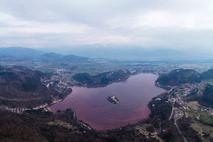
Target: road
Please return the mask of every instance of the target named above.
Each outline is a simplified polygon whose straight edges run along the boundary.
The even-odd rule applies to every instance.
[[[189,142],[187,140],[180,129],[177,123],[177,119],[176,121],[175,119],[174,124],[175,125],[177,130],[179,134],[182,138],[184,142]]]
[[[173,116],[174,112],[174,107],[172,105],[172,110],[170,115],[169,120],[171,120]]]

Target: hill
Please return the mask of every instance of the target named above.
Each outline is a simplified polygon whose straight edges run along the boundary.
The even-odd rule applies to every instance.
[[[213,107],[213,85],[207,85],[204,91],[202,96],[200,97],[198,98],[200,99],[198,99],[201,104],[207,106]]]
[[[84,60],[88,59],[88,58],[72,55],[67,55],[57,54],[52,52],[48,53],[49,52],[44,52],[42,51],[29,48],[13,47],[9,47],[11,48],[0,48],[0,59],[5,59],[22,60],[26,59],[31,60],[42,61],[46,60],[44,61],[75,61]]]
[[[64,55],[50,52],[50,53],[28,48],[12,47],[9,48],[0,48],[0,62],[1,64],[6,66],[10,65],[14,65],[25,66],[29,68],[40,70],[44,71],[47,67],[47,70],[56,67],[60,68],[61,67],[65,67],[65,66],[69,67],[73,64],[86,63],[89,59],[85,57],[83,57],[72,55]]]
[[[0,48],[0,58],[7,58],[22,59],[30,59],[37,58],[43,54],[44,54],[43,52],[38,50],[27,48],[13,47],[9,47],[11,48]]]
[[[203,80],[208,80],[213,79],[213,69],[209,69],[209,70],[202,73],[201,76]]]
[[[196,72],[195,70],[189,69],[177,69],[175,70],[174,70],[167,74],[164,74],[160,75],[156,82],[160,85],[165,86],[175,86],[180,85],[186,83],[194,83],[199,82],[201,81],[201,77],[200,73]]]
[[[125,128],[117,130],[106,132],[97,132],[88,128],[76,119],[75,115],[72,110],[67,110],[63,112],[59,112],[54,114],[49,112],[45,112],[41,110],[27,111],[20,115],[13,113],[0,110],[0,141],[3,142],[133,142],[131,141],[138,142],[144,141],[149,142],[157,142],[156,138],[148,138],[144,135],[140,135],[132,128]]]
[[[129,77],[130,73],[129,71],[125,70],[118,70],[116,71],[106,72],[98,74],[93,76],[87,73],[83,73],[75,74],[73,77],[73,79],[79,83],[81,84],[79,85],[85,85],[89,87],[100,86],[105,86],[113,82],[125,80]]]
[[[34,71],[24,67],[16,66],[14,67],[0,67],[0,104],[3,105],[19,107],[31,107],[40,105],[51,102],[52,96],[57,94],[58,93],[53,90],[49,89],[43,84],[42,85],[41,79],[46,77],[46,75],[38,71]]]

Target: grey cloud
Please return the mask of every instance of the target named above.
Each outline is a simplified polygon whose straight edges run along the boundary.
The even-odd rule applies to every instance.
[[[212,45],[211,39],[213,38],[213,8],[211,0],[155,0],[0,0],[0,45],[5,46],[15,45],[22,46],[40,46],[38,47],[65,46],[95,44],[115,46],[120,45],[151,47],[182,48],[196,47],[197,48],[203,46],[210,49]]]

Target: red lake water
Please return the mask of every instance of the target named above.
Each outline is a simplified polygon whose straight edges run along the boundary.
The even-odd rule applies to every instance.
[[[145,73],[141,74],[136,75],[129,77],[125,82],[114,83],[109,85],[105,87],[92,88],[80,87],[73,87],[72,93],[66,97],[63,101],[58,103],[51,106],[52,111],[65,110],[69,108],[73,109],[76,113],[78,119],[88,124],[93,128],[97,130],[107,130],[121,127],[126,125],[135,123],[142,120],[149,118],[150,111],[147,105],[151,100],[154,97],[166,91],[155,86],[155,82],[158,76],[153,74]],[[120,103],[118,104],[114,104],[110,103],[107,99],[108,96],[112,96],[114,95],[119,99]]]

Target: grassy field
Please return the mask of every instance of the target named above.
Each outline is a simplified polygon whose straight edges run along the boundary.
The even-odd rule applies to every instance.
[[[212,116],[206,112],[202,112],[201,114],[200,112],[200,120],[202,123],[207,124],[213,126],[213,116]]]
[[[213,129],[212,125],[213,121],[213,117],[206,112],[202,112],[198,113],[200,116],[200,120],[198,121],[194,119],[193,124],[192,122],[191,126],[194,130],[198,132],[201,137],[203,142],[208,142],[210,141],[210,137],[213,137]],[[208,134],[209,135],[208,137],[204,136],[204,134]]]
[[[197,103],[199,102],[191,102],[190,101],[189,106],[192,110],[193,111],[189,110],[191,111],[186,111],[186,116],[192,118],[192,121],[191,126],[200,136],[203,142],[208,142],[210,141],[210,137],[213,137],[213,116],[212,116],[207,112],[200,112],[199,110],[199,106],[201,106]],[[208,137],[204,136],[204,134],[208,134]]]
[[[192,102],[188,102],[188,105],[192,110],[197,111],[199,110],[200,104],[199,105],[198,101],[190,101]]]
[[[197,121],[193,122],[195,123],[192,123],[191,127],[196,131],[198,132],[201,137],[203,133],[203,132],[207,133],[211,136],[209,137],[213,137],[213,127],[211,126],[205,125]],[[209,142],[209,139],[205,137],[202,137],[202,141],[205,142]]]
[[[213,85],[213,79],[209,79],[211,80],[205,80],[204,82],[209,84],[212,85]]]

